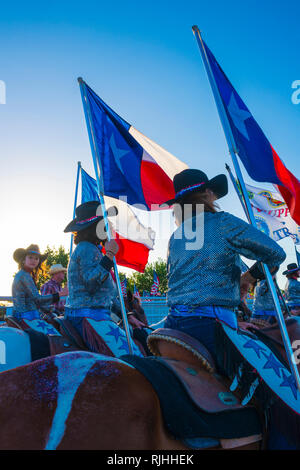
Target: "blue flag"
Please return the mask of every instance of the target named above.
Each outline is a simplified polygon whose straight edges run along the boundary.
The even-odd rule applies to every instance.
[[[82,192],[81,203],[83,203],[91,201],[95,201],[99,200],[98,189],[96,180],[86,173],[86,171],[81,168],[81,176]]]

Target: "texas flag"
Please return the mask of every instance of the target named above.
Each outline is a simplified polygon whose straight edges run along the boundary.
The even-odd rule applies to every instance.
[[[257,123],[249,110],[230,82],[206,44],[204,44],[208,61],[227,115],[236,144],[238,153],[248,173],[253,180],[260,182],[266,182],[273,183],[281,194],[287,205],[294,220],[300,225],[300,182],[285,166]]]
[[[174,197],[173,178],[176,174],[187,168],[187,165],[179,160],[160,146],[141,133],[118,115],[96,95],[92,89],[85,85],[95,133],[97,152],[101,161],[103,190],[105,195],[115,198],[126,195],[128,205],[139,204],[143,210],[158,210],[160,204]]]
[[[105,204],[107,209],[112,206],[117,207],[118,211],[117,216],[109,218],[114,234],[115,239],[120,247],[116,257],[117,264],[131,268],[143,273],[148,260],[149,252],[154,247],[155,233],[150,227],[145,227],[140,221],[128,204],[121,200],[106,196],[104,196]],[[81,167],[81,184],[82,192],[81,203],[99,199],[98,193],[97,182]]]

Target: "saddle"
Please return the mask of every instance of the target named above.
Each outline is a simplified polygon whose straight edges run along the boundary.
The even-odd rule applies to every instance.
[[[83,341],[81,337],[70,321],[65,318],[61,318],[57,317],[53,320],[53,325],[58,329],[60,333],[70,341],[77,350],[83,350],[87,351],[88,349]]]
[[[164,363],[176,376],[180,381],[190,398],[197,407],[209,413],[215,413],[226,411],[240,410],[245,408],[240,402],[238,397],[229,391],[229,383],[227,379],[216,374],[216,366],[214,360],[208,350],[199,341],[187,334],[177,330],[161,328],[156,330],[148,336],[148,346],[151,352],[156,356],[161,356]]]
[[[150,350],[154,356],[145,358],[129,355],[120,358],[125,361],[130,363],[148,379],[157,394],[160,403],[165,426],[172,435],[181,440],[190,448],[200,449],[204,446],[202,440],[208,437],[215,440],[216,448],[232,448],[252,444],[258,445],[262,440],[262,430],[257,410],[252,405],[242,406],[238,397],[229,391],[229,383],[226,378],[219,376],[216,372],[216,365],[213,358],[207,349],[196,339],[180,331],[162,328],[156,330],[149,335],[147,341]]]

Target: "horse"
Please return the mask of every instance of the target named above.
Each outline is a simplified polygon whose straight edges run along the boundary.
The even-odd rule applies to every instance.
[[[0,374],[0,412],[2,419],[0,431],[0,450],[18,449],[47,450],[94,450],[187,450],[191,448],[183,441],[171,435],[166,428],[159,399],[149,381],[137,370],[129,364],[119,359],[88,352],[79,351],[48,357]],[[237,449],[258,449],[262,436],[256,435],[233,439],[203,439],[206,443],[205,448],[216,449],[230,448]]]
[[[253,406],[243,406],[239,399],[229,391],[229,383],[223,380],[216,374],[214,363],[208,351],[196,340],[181,332],[161,330],[152,333],[147,340],[150,348],[157,358],[111,357],[84,351],[77,351],[51,356],[26,364],[14,364],[14,368],[0,373],[0,414],[4,418],[0,431],[0,449],[50,449],[159,450],[216,449],[259,449],[262,441],[262,429],[257,429]],[[189,431],[196,415],[196,435],[184,437],[176,428],[176,423],[185,421],[187,415],[191,420],[187,427]],[[184,405],[182,387],[175,390],[178,379],[193,405]],[[299,322],[293,318],[289,328],[299,338]],[[273,329],[267,339],[277,343],[277,332]],[[16,333],[24,340],[25,332],[11,329],[11,334]],[[148,372],[139,367],[148,362]],[[174,415],[171,427],[170,407]],[[168,386],[161,394],[159,389]],[[173,392],[176,401],[170,399]],[[152,382],[151,374],[157,377]],[[221,425],[216,419],[221,419]],[[175,384],[173,377],[175,371]]]
[[[83,350],[87,349],[76,332],[68,322],[58,323],[60,322],[52,323],[56,328],[51,335],[45,334],[28,327],[25,323],[20,322],[12,317],[7,317],[5,324],[1,325],[0,330],[0,372],[24,365],[41,358],[72,351]],[[54,333],[57,329],[57,335]],[[60,330],[62,334],[58,334]]]
[[[124,300],[125,306],[127,312],[132,312],[139,321],[143,323],[145,327],[149,327],[148,321],[144,310],[141,304],[141,299],[137,296],[132,293],[131,290],[127,290],[126,296],[124,296]]]

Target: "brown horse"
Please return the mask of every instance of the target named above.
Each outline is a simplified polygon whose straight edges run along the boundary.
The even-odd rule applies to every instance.
[[[167,450],[185,450],[189,448],[168,433],[164,424],[159,400],[150,383],[141,373],[121,360],[87,352],[71,352],[39,360],[27,365],[0,374],[0,413],[1,417],[0,438],[0,449],[101,449],[108,450],[119,449],[152,450],[156,449]],[[220,449],[224,448],[257,449],[260,441],[259,435],[240,439],[221,439],[212,448]]]

